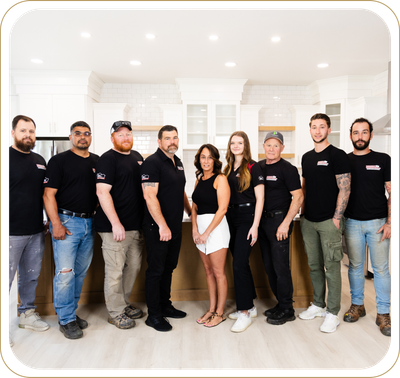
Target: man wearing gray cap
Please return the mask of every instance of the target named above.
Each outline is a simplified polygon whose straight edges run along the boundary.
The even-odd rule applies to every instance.
[[[118,121],[113,124],[110,131],[113,148],[103,154],[100,158],[96,168],[97,172],[96,185],[100,205],[95,216],[95,222],[96,230],[102,239],[102,248],[105,265],[105,273],[104,292],[107,309],[109,313],[108,322],[121,329],[128,329],[135,326],[135,319],[143,316],[142,311],[132,306],[129,301],[130,295],[141,266],[143,245],[142,226],[144,200],[141,187],[140,168],[144,158],[137,152],[132,150],[133,142],[131,123],[127,121]]]
[[[268,276],[270,287],[279,303],[275,307],[265,311],[268,323],[275,325],[280,325],[296,319],[293,307],[293,287],[289,262],[289,238],[292,231],[293,221],[303,201],[300,179],[297,169],[289,162],[281,158],[281,154],[285,147],[283,135],[277,131],[273,131],[266,134],[263,145],[266,159],[259,162],[262,169],[265,181],[265,199],[263,213],[259,229],[259,240],[264,266]]]

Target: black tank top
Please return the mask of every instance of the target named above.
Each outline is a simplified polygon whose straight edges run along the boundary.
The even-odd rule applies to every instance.
[[[217,191],[213,186],[214,182],[218,175],[214,174],[213,176],[206,180],[200,179],[192,195],[192,201],[196,204],[198,209],[197,213],[200,215],[205,214],[215,214],[218,209]]]

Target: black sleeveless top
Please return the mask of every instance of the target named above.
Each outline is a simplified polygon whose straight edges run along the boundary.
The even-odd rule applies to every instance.
[[[207,214],[215,214],[218,209],[217,191],[213,186],[214,182],[218,175],[214,174],[213,176],[206,180],[200,179],[192,195],[192,201],[197,205],[198,211],[197,210],[198,215]]]

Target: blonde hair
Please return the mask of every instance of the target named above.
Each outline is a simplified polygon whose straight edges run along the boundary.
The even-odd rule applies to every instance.
[[[251,181],[251,175],[248,166],[252,158],[251,157],[250,145],[248,137],[246,133],[242,131],[236,131],[231,135],[229,139],[227,148],[226,157],[227,164],[224,169],[224,175],[228,177],[233,169],[235,158],[234,154],[231,151],[231,141],[234,136],[238,136],[244,139],[244,143],[243,158],[241,164],[239,168],[239,192],[241,193],[250,187]]]

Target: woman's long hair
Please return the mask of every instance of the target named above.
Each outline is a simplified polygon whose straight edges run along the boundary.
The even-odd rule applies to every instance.
[[[197,169],[195,173],[196,174],[196,178],[199,179],[202,175],[203,177],[203,169],[201,168],[200,157],[202,151],[206,148],[210,151],[211,157],[214,162],[213,169],[213,173],[218,175],[221,174],[222,164],[223,163],[219,160],[220,156],[219,152],[217,148],[211,144],[203,144],[199,149],[195,156],[194,164]]]
[[[239,191],[240,193],[244,191],[250,187],[251,181],[251,175],[248,166],[251,160],[250,142],[246,133],[242,131],[236,131],[231,135],[229,139],[227,148],[226,157],[227,164],[224,169],[224,173],[227,178],[233,169],[235,159],[235,155],[231,151],[231,141],[234,136],[238,136],[244,139],[244,145],[243,158],[241,164],[239,168]]]

